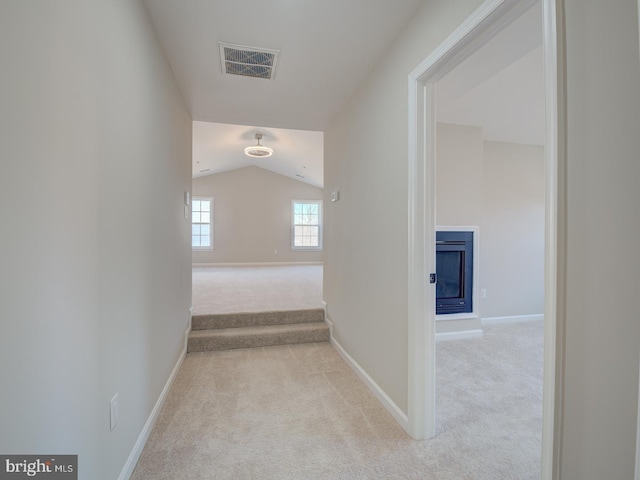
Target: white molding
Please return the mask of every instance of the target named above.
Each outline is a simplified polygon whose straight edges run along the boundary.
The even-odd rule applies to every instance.
[[[531,314],[529,315],[503,316],[495,317],[491,317],[481,318],[482,325],[495,325],[513,323],[517,323],[533,321],[544,321],[544,314]]]
[[[190,321],[187,329],[185,330],[184,335],[184,344],[183,349],[185,357],[188,350],[188,342],[190,334],[192,330],[192,326]]]
[[[479,338],[483,336],[483,331],[480,329],[475,329],[473,330],[468,330],[453,332],[444,332],[436,334],[436,341],[438,342],[442,341],[459,340],[471,339],[475,338]]]
[[[164,386],[164,387],[149,416],[121,471],[118,480],[128,480],[131,476],[152,430],[154,426],[160,411],[165,401],[169,391],[186,356],[187,350],[187,342],[191,327],[189,326],[186,330],[184,335],[185,341],[183,349],[171,373]]]
[[[487,0],[479,7],[427,57],[410,73],[409,78],[411,83],[433,84],[443,77],[523,13],[537,3],[540,0]]]
[[[429,84],[423,85],[412,72],[408,81],[409,102],[408,106],[409,118],[408,172],[409,176],[408,193],[408,278],[408,432],[414,439],[419,440],[435,436],[435,382],[428,381],[435,378],[435,321],[428,321],[427,313],[430,309],[435,312],[435,288],[431,288],[427,280],[428,274],[435,272],[435,244],[433,235],[427,235],[426,231],[433,232],[435,228],[435,211],[425,208],[427,200],[431,203],[435,202],[435,167],[424,162],[429,148],[429,155],[435,155],[435,144],[434,131],[426,128],[426,122],[435,123],[435,87]],[[424,137],[418,138],[418,132],[424,132]]]
[[[543,8],[543,38],[544,60],[545,102],[545,276],[543,407],[541,472],[541,480],[559,479],[561,475],[560,468],[562,453],[562,435],[564,407],[564,345],[566,266],[566,196],[567,192],[566,163],[566,82],[564,0],[541,0]]]
[[[480,318],[480,316],[474,313],[459,313],[455,314],[448,314],[434,315],[437,322],[457,321],[462,320],[475,320]]]
[[[640,373],[639,374],[639,381],[638,398],[637,419],[636,444],[635,465],[635,469],[634,480],[640,480]],[[638,371],[640,372],[640,367]]]
[[[329,324],[331,334],[330,341],[339,354],[348,365],[364,383],[378,400],[399,424],[404,430],[408,432],[408,417],[383,390],[367,373],[346,351],[336,339],[333,335],[333,322],[327,317],[327,323]]]
[[[323,261],[309,261],[305,262],[247,262],[225,263],[192,263],[192,268],[201,267],[242,267],[265,266],[286,266],[309,265],[323,265]]]
[[[326,309],[325,312],[325,318],[324,320],[325,322],[328,326],[329,327],[330,339],[333,339],[333,330],[334,324],[333,322],[328,315]]]

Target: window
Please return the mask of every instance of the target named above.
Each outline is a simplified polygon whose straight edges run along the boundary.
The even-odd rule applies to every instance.
[[[292,203],[293,214],[292,243],[292,249],[322,249],[322,244],[321,226],[322,222],[321,209],[322,203],[319,201],[300,201],[294,200]]]
[[[213,215],[213,198],[194,197],[192,200],[192,249],[213,249],[212,235]]]

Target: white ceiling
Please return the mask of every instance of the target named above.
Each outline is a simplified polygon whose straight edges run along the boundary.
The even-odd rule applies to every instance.
[[[437,83],[437,119],[441,122],[484,127],[484,138],[488,140],[538,145],[544,145],[544,86],[542,40],[542,5],[538,3]]]
[[[254,165],[318,187],[323,187],[323,168],[324,158],[323,144],[324,140],[322,132],[273,128],[261,128],[218,123],[193,121],[193,178]],[[274,149],[273,156],[266,158],[254,158],[244,155],[244,148],[256,144],[255,135],[258,131],[263,134],[260,144]]]
[[[333,115],[339,111],[425,0],[322,0],[143,0],[193,119],[193,177],[254,165],[321,187],[323,183],[323,131]],[[524,15],[438,83],[438,120],[447,123],[484,126],[486,139],[542,145],[544,136],[544,121],[541,44],[541,14],[539,5]],[[217,41],[280,50],[274,81],[223,74]],[[274,155],[266,159],[253,159],[244,155],[244,147],[255,144],[255,133],[259,130],[264,136],[261,143],[274,149]]]
[[[323,186],[323,161],[322,134],[331,116],[337,113],[354,92],[424,0],[157,0],[144,0],[160,42],[194,121],[193,176],[200,176],[253,164],[317,186]],[[218,47],[219,41],[280,51],[274,81],[223,74]],[[262,143],[274,149],[274,155],[267,159],[251,159],[243,154],[244,147],[255,144],[254,134],[258,129],[265,134]],[[307,135],[300,130],[314,131]]]
[[[149,0],[144,0],[158,36],[194,120],[245,125],[259,125],[271,127],[323,131],[330,117],[338,112],[409,20],[424,0]],[[219,41],[278,50],[280,54],[274,80],[267,80],[222,74],[218,45]]]

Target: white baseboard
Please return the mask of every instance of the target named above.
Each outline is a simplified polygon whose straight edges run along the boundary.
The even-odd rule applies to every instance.
[[[434,315],[437,322],[455,321],[462,320],[475,320],[481,318],[476,313],[471,312],[471,313],[446,314]]]
[[[173,383],[178,372],[186,356],[187,350],[187,341],[191,328],[190,324],[184,335],[185,340],[184,347],[173,369],[140,434],[117,480],[128,480],[131,476],[145,445],[154,426],[161,408],[165,401],[170,388]]]
[[[330,318],[327,311],[327,304],[323,300],[322,305],[323,303],[324,313],[324,320],[327,325],[328,325],[330,334],[330,339],[333,339],[333,322]]]
[[[639,381],[638,406],[638,410],[636,422],[636,441],[635,464],[635,471],[634,480],[640,480],[640,379]],[[639,1],[639,7],[640,5],[640,0]]]
[[[364,383],[378,400],[407,433],[409,429],[408,417],[354,359],[350,356],[333,336],[333,323],[327,316],[326,321],[330,328],[330,342],[338,352],[343,359]]]
[[[436,333],[436,341],[460,340],[467,339],[478,338],[483,336],[483,331],[480,329],[475,329],[473,330],[469,330],[449,332]]]
[[[492,317],[482,318],[481,322],[483,325],[512,323],[534,321],[544,321],[544,314],[533,314],[531,315],[504,316],[498,317]]]
[[[286,266],[309,265],[323,265],[323,261],[310,261],[308,262],[248,262],[226,263],[192,263],[192,267],[244,267],[267,266]]]

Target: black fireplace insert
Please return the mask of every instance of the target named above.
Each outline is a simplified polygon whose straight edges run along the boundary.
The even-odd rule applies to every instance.
[[[436,272],[437,276],[436,291],[436,315],[444,314],[465,313],[473,311],[472,299],[473,271],[473,232],[463,231],[437,231],[436,236]]]

